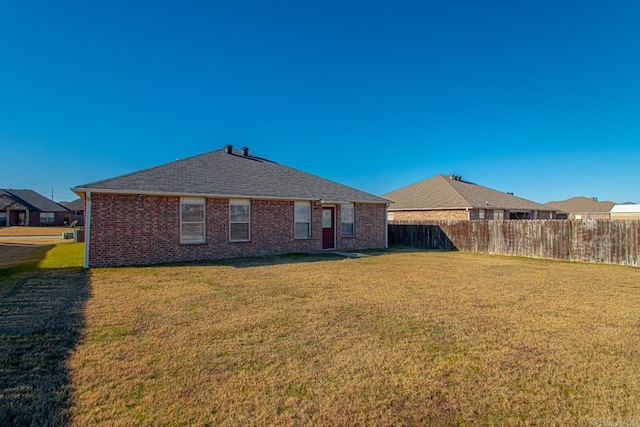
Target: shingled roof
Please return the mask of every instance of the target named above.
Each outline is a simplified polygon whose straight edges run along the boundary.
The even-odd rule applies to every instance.
[[[609,201],[599,201],[596,199],[584,197],[574,197],[563,201],[553,201],[546,203],[546,205],[558,210],[571,213],[608,213],[616,203]]]
[[[0,189],[0,195],[5,195],[24,206],[30,210],[44,212],[68,212],[69,210],[65,207],[51,200],[32,190],[22,189],[23,190],[13,189]]]
[[[302,200],[320,200],[331,203],[350,202],[375,203],[388,203],[387,200],[359,190],[259,157],[230,148],[228,153],[225,148],[140,171],[117,177],[75,187],[73,191],[80,195],[88,191],[108,193],[225,197]]]
[[[502,209],[514,211],[549,211],[553,209],[544,206],[544,205],[515,196],[511,194],[502,192],[456,178],[443,175],[437,175],[419,182],[382,195],[383,198],[388,199],[394,202],[388,211],[403,210],[431,210],[454,209]]]

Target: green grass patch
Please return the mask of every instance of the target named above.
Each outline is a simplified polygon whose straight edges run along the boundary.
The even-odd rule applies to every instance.
[[[43,269],[54,268],[79,268],[83,267],[84,255],[84,243],[70,243],[68,244],[59,244],[48,250],[44,255],[43,259],[38,263],[37,268]]]

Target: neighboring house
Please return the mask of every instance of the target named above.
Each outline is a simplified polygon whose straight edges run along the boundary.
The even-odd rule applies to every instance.
[[[610,215],[611,220],[640,220],[640,204],[624,204],[620,205],[615,205],[611,208]]]
[[[615,202],[607,201],[599,201],[594,197],[590,198],[584,197],[574,197],[563,201],[552,201],[544,204],[550,208],[565,212],[567,214],[566,218],[571,219],[609,219],[610,217],[609,213]]]
[[[76,221],[76,225],[80,226],[84,226],[84,220],[85,202],[81,197],[71,202],[61,202],[60,204],[64,206],[68,209],[74,214],[70,216],[71,222]]]
[[[28,190],[0,189],[0,226],[57,226],[64,225],[69,219],[70,211],[63,206],[45,197],[34,191]]]
[[[114,178],[76,187],[72,190],[86,201],[85,224],[85,267],[153,264],[299,252],[313,252],[325,250],[355,250],[386,247],[386,214],[388,200],[249,154],[247,147],[239,151],[228,145],[222,149]]]
[[[388,211],[390,220],[462,220],[493,219],[497,220],[508,219],[553,219],[555,214],[554,210],[532,201],[517,197],[510,193],[505,193],[465,181],[458,175],[437,175],[430,178],[385,194],[381,196],[393,202]]]

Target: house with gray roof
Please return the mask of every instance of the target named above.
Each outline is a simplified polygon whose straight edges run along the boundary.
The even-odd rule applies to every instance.
[[[568,219],[610,219],[610,212],[615,203],[611,201],[600,201],[595,197],[584,197],[580,196],[561,201],[554,201],[548,202],[544,205],[556,210],[565,212]]]
[[[390,220],[472,220],[485,219],[489,220],[516,219],[553,219],[555,213],[553,209],[538,203],[515,196],[511,193],[506,193],[465,181],[458,175],[437,175],[432,177],[385,194],[381,196],[393,202],[388,211]]]
[[[62,226],[69,218],[70,210],[32,190],[0,189],[0,227],[5,226]]]
[[[250,154],[247,148],[236,150],[228,144],[222,149],[125,175],[75,187],[73,191],[85,200],[85,267],[153,264],[288,253],[381,248],[386,246],[386,199]]]

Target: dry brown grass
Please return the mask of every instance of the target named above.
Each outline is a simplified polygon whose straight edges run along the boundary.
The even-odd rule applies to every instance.
[[[55,236],[61,238],[62,232],[69,232],[73,231],[73,228],[67,227],[40,227],[18,226],[13,226],[11,227],[0,227],[0,237],[7,236]]]
[[[592,424],[616,418],[629,420],[640,415],[640,269],[603,265],[578,264],[454,253],[414,252],[345,260],[328,257],[283,257],[243,260],[215,265],[96,269],[91,272],[91,297],[86,306],[84,339],[68,362],[73,390],[72,418],[75,425],[266,425],[311,425]]]

